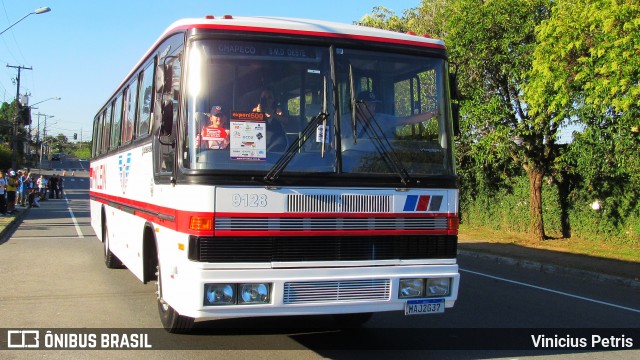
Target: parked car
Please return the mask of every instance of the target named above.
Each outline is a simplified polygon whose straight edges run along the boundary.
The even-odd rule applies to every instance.
[[[55,153],[57,154],[53,154],[51,158],[52,161],[60,161],[61,159],[61,154]]]

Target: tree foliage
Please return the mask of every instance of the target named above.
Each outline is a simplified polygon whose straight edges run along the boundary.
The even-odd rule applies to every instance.
[[[640,195],[640,161],[638,155],[638,146],[640,138],[631,130],[639,124],[640,105],[640,4],[633,1],[607,0],[558,0],[552,10],[551,17],[537,28],[538,44],[535,51],[531,80],[526,90],[530,103],[532,113],[553,113],[569,122],[579,122],[585,126],[584,132],[577,134],[566,157],[566,172],[578,182],[573,200],[574,208],[585,208],[588,203],[598,200],[603,204],[600,216],[607,220],[598,222],[599,232],[612,233],[620,232],[631,234],[635,231],[627,231],[627,220],[640,218],[640,206],[637,199]]]
[[[640,158],[638,154],[640,118],[640,4],[627,0],[423,0],[420,6],[406,11],[401,17],[383,8],[374,8],[374,14],[361,24],[399,31],[412,31],[418,34],[433,34],[446,40],[452,63],[457,64],[464,100],[462,104],[462,136],[457,140],[459,172],[461,179],[461,206],[477,216],[484,207],[494,214],[507,214],[509,209],[497,209],[513,194],[522,194],[521,174],[529,177],[529,232],[542,239],[546,222],[556,232],[559,223],[564,235],[578,234],[593,237],[617,237],[640,238]],[[584,131],[574,134],[574,142],[558,145],[559,130],[574,123],[580,123]],[[504,219],[505,229],[523,229],[500,215]],[[604,206],[596,213],[590,206],[597,199]],[[542,196],[543,187],[550,196]]]
[[[465,97],[462,110],[466,133],[461,141],[469,159],[473,159],[476,166],[482,166],[484,178],[496,175],[490,173],[499,169],[509,170],[501,175],[511,176],[512,164],[520,167],[528,174],[530,185],[529,205],[530,209],[530,231],[538,240],[545,237],[542,209],[542,181],[553,165],[560,149],[555,144],[560,121],[551,116],[531,117],[524,91],[532,65],[535,43],[535,30],[539,23],[548,17],[550,0],[496,0],[483,2],[475,0],[452,0],[446,10],[445,37],[453,61],[460,64],[460,81]]]

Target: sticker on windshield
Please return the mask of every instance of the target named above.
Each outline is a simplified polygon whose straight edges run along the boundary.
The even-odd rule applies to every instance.
[[[324,143],[329,143],[330,141],[330,127],[326,125],[326,131],[323,129],[325,129],[324,125],[321,124],[317,126],[316,133],[316,137],[315,142],[318,143],[322,143],[324,138]]]
[[[266,161],[266,142],[267,140],[264,113],[256,112],[241,112],[233,111],[230,124],[231,137],[230,142],[230,156],[232,160],[259,161]]]

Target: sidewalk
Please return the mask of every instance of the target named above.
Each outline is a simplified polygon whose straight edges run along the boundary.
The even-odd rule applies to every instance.
[[[18,206],[15,214],[3,216],[0,216],[0,244],[4,243],[21,223],[23,219],[28,213],[31,208]]]
[[[583,255],[572,254],[555,251],[538,249],[512,244],[495,243],[479,240],[460,239],[458,245],[458,255],[480,258],[548,273],[566,273],[589,279],[618,283],[622,285],[640,289],[640,263],[622,261]],[[21,223],[24,217],[29,213],[30,209],[18,207],[19,212],[14,215],[0,216],[0,244],[4,243]],[[41,207],[47,208],[47,201],[41,202]]]

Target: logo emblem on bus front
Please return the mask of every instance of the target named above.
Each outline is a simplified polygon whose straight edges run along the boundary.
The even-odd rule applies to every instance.
[[[131,153],[127,153],[125,159],[123,154],[118,156],[119,170],[120,180],[121,184],[122,192],[124,195],[126,193],[126,189],[128,178],[130,166],[131,158]]]

